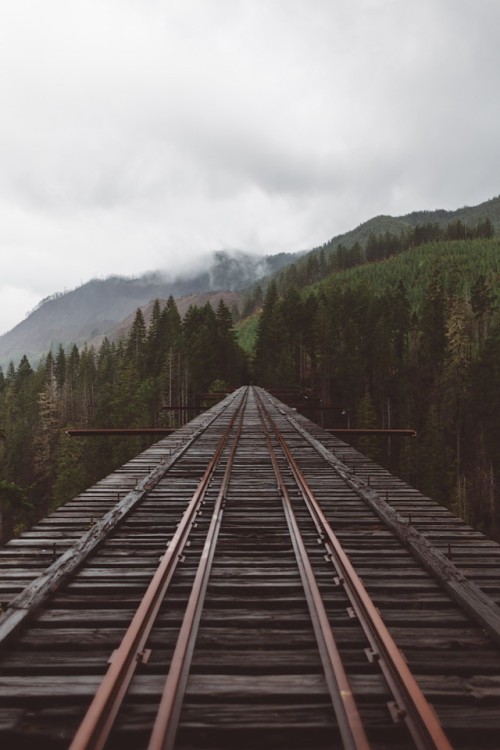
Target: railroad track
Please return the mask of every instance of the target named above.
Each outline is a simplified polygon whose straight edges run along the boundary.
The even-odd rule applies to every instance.
[[[7,602],[0,624],[0,737],[5,748],[266,748],[500,748],[500,610],[500,548],[332,436],[257,389],[242,389],[126,465],[2,551],[1,597]]]

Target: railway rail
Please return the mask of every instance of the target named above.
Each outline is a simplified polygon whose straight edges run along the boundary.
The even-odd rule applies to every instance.
[[[500,748],[500,547],[324,430],[258,388],[242,388],[69,503],[0,551],[0,597],[5,611],[0,618],[0,738],[5,748],[217,748],[430,748],[444,749]]]

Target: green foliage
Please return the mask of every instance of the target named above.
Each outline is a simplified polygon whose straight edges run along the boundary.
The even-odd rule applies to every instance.
[[[286,333],[284,316],[279,301],[276,283],[271,282],[267,291],[259,321],[258,334],[256,343],[255,364],[255,371],[258,382],[270,386],[277,386],[288,379],[289,369],[285,351],[285,339]]]
[[[242,350],[248,355],[253,356],[255,349],[255,345],[258,329],[259,313],[254,313],[236,324],[235,329],[238,343]]]
[[[246,356],[237,343],[230,311],[222,301],[215,312],[208,304],[202,308],[191,307],[182,322],[174,301],[171,297],[162,309],[158,301],[154,306],[150,326],[146,326],[142,312],[138,311],[127,339],[117,344],[104,340],[98,352],[85,346],[81,351],[75,345],[67,352],[60,346],[55,356],[47,355],[34,372],[27,358],[23,357],[17,370],[11,365],[5,376],[0,370],[0,467],[2,482],[0,489],[4,538],[81,491],[145,448],[149,442],[142,438],[87,438],[80,441],[64,434],[67,427],[108,427],[179,426],[187,417],[185,411],[175,411],[169,407],[198,406],[209,388],[227,388],[240,385],[247,376]]]
[[[371,220],[352,232],[332,240],[302,256],[296,263],[289,265],[273,278],[282,297],[291,289],[302,289],[308,286],[313,286],[330,274],[337,273],[369,263],[376,263],[399,255],[411,249],[430,243],[440,243],[460,240],[491,239],[495,233],[495,225],[500,228],[500,198],[491,201],[483,211],[488,211],[495,220],[495,224],[488,215],[475,212],[471,209],[453,213],[435,212],[410,215],[403,220],[381,216]],[[253,288],[247,296],[243,307],[242,318],[258,310],[262,302],[261,284]],[[420,223],[419,219],[427,219],[427,223]],[[476,221],[470,220],[473,215]]]
[[[260,318],[255,345],[255,373],[258,384],[273,386],[293,386],[335,408],[324,415],[325,425],[339,424],[340,412],[349,414],[352,427],[415,427],[419,437],[411,445],[393,440],[384,444],[365,438],[359,444],[360,449],[379,460],[435,498],[447,504],[471,522],[492,533],[497,533],[500,510],[500,429],[497,424],[500,405],[500,240],[488,239],[489,225],[477,225],[475,239],[450,240],[444,233],[454,237],[474,233],[458,221],[444,229],[431,225],[419,227],[419,239],[432,238],[429,244],[411,246],[382,261],[367,263],[332,273],[317,282],[318,265],[310,262],[294,271],[288,269],[280,279],[269,285]],[[390,245],[389,238],[371,239],[366,250],[375,256]],[[311,287],[287,286],[290,278],[315,281]]]
[[[85,447],[83,443],[68,437],[62,429],[58,436],[55,454],[55,479],[53,484],[51,508],[56,508],[72,497],[83,491],[87,485],[87,473],[85,467],[84,453]]]
[[[0,536],[8,536],[19,533],[23,530],[32,511],[33,507],[28,500],[27,496],[27,492],[13,482],[4,480],[0,480]]]

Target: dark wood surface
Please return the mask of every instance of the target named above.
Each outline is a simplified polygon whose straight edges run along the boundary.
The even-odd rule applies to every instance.
[[[3,621],[18,617],[24,623],[5,640],[0,659],[0,738],[3,747],[66,747],[167,545],[203,471],[219,430],[217,418],[207,430],[201,428],[213,417],[231,408],[226,399],[88,490],[0,550],[0,599],[7,611]],[[500,547],[332,435],[281,405],[275,414],[317,498],[456,748],[500,748],[500,652],[493,632],[500,598]],[[238,453],[196,645],[178,736],[178,748],[227,747],[322,748],[339,746],[337,731],[278,493],[257,422],[249,421]],[[400,726],[392,724],[386,704],[389,697],[384,681],[366,657],[364,636],[358,622],[349,615],[348,603],[297,495],[294,504],[329,617],[374,747],[411,748]],[[109,747],[144,747],[169,664],[210,515],[208,502],[184,559],[177,572],[150,639],[151,658],[137,676]],[[100,522],[131,494],[144,490],[139,502],[61,580],[51,577],[51,567],[82,549],[82,540],[98,535]],[[51,581],[43,599],[25,607],[42,581]],[[474,595],[469,608],[463,606],[463,590]],[[161,466],[157,482],[151,484],[151,473]]]

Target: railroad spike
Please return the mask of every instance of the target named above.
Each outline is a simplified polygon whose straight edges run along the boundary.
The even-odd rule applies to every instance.
[[[407,712],[393,701],[387,702],[387,705],[392,719],[395,724],[402,723],[407,716]]]
[[[152,649],[145,649],[139,652],[138,652],[136,656],[137,662],[144,665],[148,663],[149,660],[152,653]]]
[[[371,648],[365,648],[364,651],[366,655],[369,662],[373,664],[374,663],[380,660],[380,653],[377,651]]]

